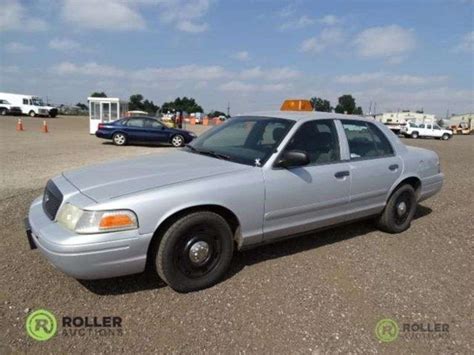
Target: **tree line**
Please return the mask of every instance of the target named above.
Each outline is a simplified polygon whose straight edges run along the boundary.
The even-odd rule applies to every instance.
[[[338,97],[338,103],[336,107],[332,107],[330,101],[322,98],[316,97],[311,97],[310,101],[315,111],[326,112],[332,112],[333,110],[337,113],[344,113],[349,114],[362,115],[363,111],[361,107],[356,105],[356,102],[352,95],[346,94]]]
[[[196,102],[194,98],[182,97],[183,98],[178,97],[173,101],[163,103],[161,107],[155,104],[152,100],[144,99],[143,95],[139,94],[135,94],[130,96],[128,107],[130,111],[137,110],[144,111],[151,115],[155,115],[160,113],[177,112],[188,112],[186,113],[204,112],[202,107]],[[349,93],[338,97],[338,103],[334,108],[331,104],[329,100],[319,97],[312,97],[310,101],[315,111],[326,112],[331,112],[351,114],[362,115],[363,111],[361,107],[357,105],[355,99]],[[90,97],[107,97],[106,92],[93,92]],[[226,114],[220,111],[211,111],[209,115],[215,117]],[[87,106],[79,102],[76,106],[87,109]]]

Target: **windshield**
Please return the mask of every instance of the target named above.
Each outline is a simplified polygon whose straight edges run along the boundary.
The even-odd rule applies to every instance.
[[[262,166],[276,149],[294,123],[293,121],[284,119],[260,117],[241,117],[228,120],[225,124],[207,132],[190,144],[189,151],[199,154],[205,154],[219,159],[223,159],[253,166]]]
[[[43,102],[40,98],[32,98],[33,105],[38,106],[45,106]]]

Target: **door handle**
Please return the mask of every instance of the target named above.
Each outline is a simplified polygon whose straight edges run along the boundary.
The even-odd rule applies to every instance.
[[[394,171],[398,169],[399,167],[399,165],[397,164],[393,164],[389,166],[389,170]]]
[[[334,176],[339,179],[341,179],[345,177],[345,176],[349,176],[350,174],[350,172],[348,171],[339,171],[341,172],[336,172]]]

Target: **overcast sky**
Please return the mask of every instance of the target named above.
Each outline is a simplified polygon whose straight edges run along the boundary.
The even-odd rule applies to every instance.
[[[284,98],[306,98],[317,96],[329,99],[334,106],[338,96],[351,93],[366,112],[371,101],[377,103],[377,111],[404,109],[422,109],[444,117],[447,112],[474,112],[474,0],[330,0],[77,0],[0,0],[0,91],[15,92],[39,95],[57,104],[84,102],[92,91],[104,91],[109,95],[127,99],[132,94],[139,93],[159,104],[179,96],[193,96],[207,110],[216,109],[224,111],[229,101],[232,113],[277,109]]]

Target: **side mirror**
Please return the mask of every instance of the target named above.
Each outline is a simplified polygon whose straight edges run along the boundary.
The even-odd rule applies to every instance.
[[[303,166],[308,165],[310,162],[308,154],[306,152],[295,150],[284,151],[283,153],[280,157],[276,163],[276,166],[279,167],[286,168]]]

